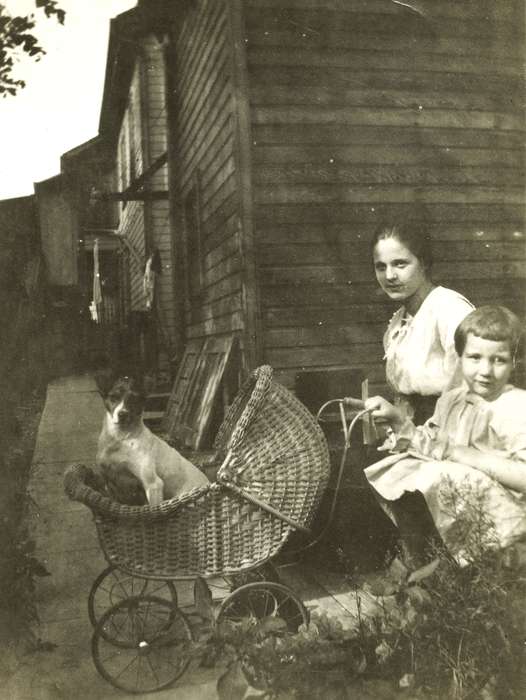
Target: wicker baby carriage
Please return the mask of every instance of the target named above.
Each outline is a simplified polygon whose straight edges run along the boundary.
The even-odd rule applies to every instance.
[[[329,475],[329,455],[323,433],[307,409],[284,387],[272,380],[272,368],[263,365],[254,371],[235,399],[217,435],[215,446],[220,465],[216,481],[156,506],[126,506],[117,503],[90,487],[90,470],[80,465],[69,468],[65,477],[65,489],[70,498],[83,502],[92,510],[101,547],[109,566],[94,582],[89,598],[90,618],[95,627],[92,643],[93,658],[98,671],[114,685],[129,692],[147,692],[169,686],[186,669],[187,659],[181,652],[182,645],[191,638],[191,629],[178,608],[174,580],[227,576],[239,581],[238,575],[261,567],[278,553],[293,531],[308,530],[322,497]],[[261,609],[262,597],[269,598],[263,605],[267,614],[270,599],[275,610],[285,603],[295,606],[296,626],[308,620],[302,601],[288,588],[274,581],[257,581],[239,587],[222,604],[222,610],[240,609],[240,600],[256,596]],[[135,668],[143,659],[144,671]],[[100,602],[108,608],[99,614]]]

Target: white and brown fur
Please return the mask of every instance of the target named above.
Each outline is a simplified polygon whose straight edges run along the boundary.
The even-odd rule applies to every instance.
[[[194,488],[208,483],[207,477],[195,466],[145,426],[142,416],[147,394],[140,382],[130,377],[121,377],[115,381],[99,376],[97,382],[106,410],[102,428],[98,441],[97,466],[111,495],[122,503],[158,505],[161,501],[178,496]]]

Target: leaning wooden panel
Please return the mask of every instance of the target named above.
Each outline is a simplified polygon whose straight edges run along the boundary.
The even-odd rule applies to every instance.
[[[233,336],[226,337],[207,337],[192,380],[189,399],[186,403],[178,424],[175,428],[175,435],[189,448],[196,450],[201,449],[212,412],[213,403],[230,356],[233,344]]]
[[[166,435],[168,439],[175,437],[174,432],[183,410],[189,398],[189,390],[192,380],[204,342],[201,338],[196,338],[188,341],[183,355],[166,409],[162,424],[162,432]]]

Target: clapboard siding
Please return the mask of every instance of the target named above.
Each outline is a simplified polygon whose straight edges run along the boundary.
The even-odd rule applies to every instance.
[[[246,3],[249,28],[269,30],[286,26],[296,29],[305,38],[319,34],[328,27],[337,31],[354,31],[359,35],[407,37],[413,42],[418,42],[420,36],[471,40],[484,39],[493,47],[494,42],[506,38],[523,36],[524,30],[521,21],[521,7],[517,3],[499,4],[490,1],[469,3],[449,1],[445,3],[437,3],[429,0],[427,11],[424,15],[386,0],[375,3],[342,0],[338,5],[322,0],[290,2],[278,0],[273,4],[251,0]]]
[[[477,304],[497,300],[524,314],[525,273],[523,51],[524,22],[520,0],[500,4],[474,0],[418,3],[417,11],[401,4],[379,0],[244,0],[251,115],[254,217],[264,360],[274,365],[280,378],[290,387],[295,373],[303,367],[362,367],[376,386],[383,381],[381,335],[393,310],[377,287],[371,263],[370,239],[379,221],[424,217],[430,226],[435,256],[434,277],[437,282],[459,290]]]
[[[186,300],[184,319],[186,339],[229,333],[241,333],[245,327],[242,299],[242,266],[240,250],[240,211],[236,147],[236,128],[231,26],[227,3],[223,1],[199,0],[179,19],[175,38],[175,90],[173,106],[174,120],[174,150],[177,160],[173,168],[173,176],[179,194],[178,200],[182,206],[191,189],[197,186],[199,197],[200,261],[201,281],[199,299]],[[185,233],[181,231],[183,258],[186,254],[184,243]],[[185,214],[181,208],[181,221]]]
[[[142,265],[138,260],[144,260],[145,251],[144,242],[144,204],[141,202],[134,201],[128,202],[121,215],[119,230],[122,236],[126,236],[130,246],[132,247],[139,259],[136,258],[134,254],[129,255],[129,283],[130,305],[129,307],[131,311],[140,311],[144,310],[144,298],[142,281],[143,277],[143,272]]]
[[[162,47],[153,35],[147,35],[142,42],[143,111],[146,127],[143,134],[145,155],[145,168],[150,165],[167,151],[167,118],[165,66]],[[172,240],[168,199],[145,203],[148,210],[147,228],[145,233],[150,249],[156,248],[159,252],[162,272],[156,279],[156,320],[159,327],[159,336],[163,339],[164,351],[171,355],[176,334],[174,309],[175,305]],[[166,191],[168,187],[168,170],[165,164],[148,177],[147,188],[152,191]]]

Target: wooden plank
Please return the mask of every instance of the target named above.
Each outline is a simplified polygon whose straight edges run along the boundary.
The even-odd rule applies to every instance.
[[[230,334],[239,334],[243,332],[244,328],[244,317],[242,311],[233,311],[232,313],[219,317],[214,317],[206,320],[200,323],[192,323],[188,325],[188,337],[193,337],[214,336]]]
[[[371,279],[371,283],[355,283],[351,285],[321,284],[303,284],[261,285],[261,299],[263,308],[273,309],[275,314],[280,313],[283,308],[297,309],[298,314],[303,313],[304,309],[312,306],[317,307],[324,306],[328,309],[348,306],[367,305],[374,305],[375,300],[379,305],[385,305],[386,299],[384,294]],[[465,279],[452,280],[448,274],[442,275],[434,274],[434,279],[437,284],[452,287],[472,300],[479,299],[490,294],[495,298],[507,296],[517,296],[515,289],[523,289],[524,279],[516,279],[509,275],[499,278],[492,279],[490,288],[485,274],[478,279]],[[319,320],[324,320],[322,315]]]
[[[273,366],[281,368],[292,367],[306,367],[342,365],[348,364],[352,361],[356,366],[373,361],[381,362],[384,354],[381,342],[356,345],[328,345],[310,346],[306,348],[265,348],[266,361]]]
[[[237,178],[234,176],[230,176],[207,200],[202,209],[202,219],[203,225],[216,212],[220,205],[232,195],[239,196],[239,193],[237,185]]]
[[[335,246],[362,245],[366,242],[370,245],[375,229],[375,223],[337,223],[327,222],[323,225],[315,223],[311,224],[306,222],[285,224],[272,224],[267,222],[258,226],[258,240],[261,244],[258,257],[263,254],[263,249],[268,246],[285,245],[319,246],[328,245]],[[426,225],[426,230],[435,243],[449,241],[467,243],[471,241],[501,241],[505,243],[518,243],[522,245],[526,240],[523,221],[491,222],[474,220],[461,223],[445,223],[437,222],[432,225]]]
[[[198,145],[194,145],[194,151],[189,156],[181,169],[181,187],[185,192],[191,185],[191,179],[194,166],[199,168],[202,172],[207,171],[210,163],[214,161],[218,153],[222,152],[223,148],[226,143],[231,143],[233,136],[233,117],[226,109],[223,114],[219,115],[217,124],[215,124],[213,133],[211,138],[207,138]]]
[[[211,154],[207,153],[205,158],[200,163],[200,167],[202,171],[202,186],[205,188],[214,188],[218,175],[225,167],[229,167],[229,161],[232,161],[233,151],[233,134],[228,134],[226,138],[218,142],[218,150],[214,149]]]
[[[409,42],[407,33],[393,32],[388,36],[383,33],[349,31],[340,25],[341,16],[326,14],[317,16],[315,26],[311,23],[306,24],[287,22],[283,23],[277,22],[275,16],[258,12],[257,18],[251,12],[246,23],[249,46],[258,45],[270,48],[275,45],[304,45],[338,47],[351,47],[355,49],[374,51],[383,50],[445,54],[449,56],[455,54],[481,58],[481,63],[501,51],[509,54],[509,48],[496,46],[494,41],[489,42],[484,38],[469,34],[465,36],[451,36],[421,32],[414,33]]]
[[[501,76],[517,77],[519,72],[516,62],[502,60],[498,61],[495,56],[487,57],[485,61],[479,57],[463,56],[427,53],[410,50],[396,52],[392,50],[376,51],[363,50],[341,47],[313,42],[304,39],[304,46],[290,45],[276,45],[268,48],[256,45],[251,47],[250,56],[250,65],[303,65],[307,68],[311,65],[337,67],[347,66],[357,71],[364,70],[370,71],[383,69],[388,71],[413,70],[416,64],[421,72],[457,74],[477,74],[484,68],[490,77]]]
[[[331,572],[324,568],[311,568],[310,571],[312,578],[343,607],[357,618],[359,613],[366,617],[371,617],[382,612],[382,600],[363,590],[354,590],[345,576],[337,573]]]
[[[201,297],[201,304],[204,305],[241,292],[241,272],[236,273],[224,278],[212,285],[205,286],[202,290]]]
[[[228,51],[226,46],[222,46],[222,54],[214,62],[210,67],[210,71],[206,77],[206,81],[197,94],[194,102],[190,102],[186,105],[181,105],[181,109],[180,132],[190,134],[198,130],[198,125],[202,119],[202,115],[206,113],[210,106],[215,103],[221,101],[221,97],[225,90],[225,85],[229,80],[227,69],[228,65]]]
[[[241,261],[239,255],[238,255],[225,258],[216,265],[208,270],[204,276],[202,288],[205,289],[225,279],[242,272]]]
[[[258,257],[258,265],[262,268],[283,265],[285,260],[291,265],[340,265],[361,261],[366,268],[371,261],[371,244],[369,240],[356,241],[351,238],[346,241],[342,236],[335,242],[324,240],[320,237],[319,243],[305,244],[267,245],[259,238]],[[432,245],[433,260],[437,262],[446,261],[518,261],[526,257],[526,240],[514,238],[510,240],[492,240],[484,235],[468,241],[434,241]]]
[[[382,338],[385,331],[385,323],[372,324],[353,322],[348,319],[346,326],[338,326],[325,323],[311,327],[302,326],[294,328],[266,329],[264,336],[266,348],[291,348],[317,346],[325,344],[330,345],[376,343]]]
[[[474,110],[491,112],[503,110],[501,95],[488,94],[423,91],[417,92],[393,88],[384,90],[360,88],[336,85],[332,82],[328,84],[305,85],[303,82],[290,84],[286,75],[277,74],[273,83],[260,81],[252,83],[250,89],[251,104],[255,106],[266,105],[306,105],[317,104],[322,105],[379,108],[417,108],[421,105],[428,109]],[[518,93],[516,96],[510,95],[510,99],[506,106],[509,111],[518,111],[520,107]]]
[[[325,614],[340,621],[344,629],[354,629],[357,623],[356,612],[356,607],[350,605],[350,600],[338,599],[331,594],[324,586],[320,584],[312,574],[312,570],[301,564],[278,567],[279,578],[282,582],[298,594],[311,614],[318,615]]]
[[[177,38],[178,52],[177,59],[181,72],[185,74],[185,80],[181,80],[180,87],[181,91],[186,91],[188,84],[191,80],[202,54],[203,46],[206,45],[205,39],[213,28],[216,27],[224,13],[224,9],[220,3],[201,3],[198,15],[194,19],[194,21],[187,21],[182,31]]]
[[[443,148],[447,154],[447,149],[465,148],[488,149],[493,152],[499,152],[505,149],[523,149],[523,136],[520,132],[498,131],[487,131],[463,129],[423,128],[408,124],[402,127],[391,127],[387,129],[374,125],[366,126],[354,125],[351,130],[345,124],[333,123],[331,124],[303,124],[300,130],[295,124],[281,124],[255,125],[253,129],[255,153],[263,146],[277,146],[286,148],[294,144],[343,147],[347,145],[362,146],[371,146],[377,148],[398,146],[421,149],[424,155],[426,148]],[[331,155],[336,157],[339,153],[335,151]]]
[[[237,193],[233,193],[223,200],[216,210],[208,220],[202,224],[202,229],[205,240],[205,250],[211,250],[218,245],[228,235],[238,228],[238,222],[237,218],[238,212],[238,200]]]
[[[193,321],[196,324],[216,318],[219,318],[231,315],[235,313],[241,312],[241,292],[235,294],[226,296],[216,301],[205,304],[201,304],[198,308],[194,310],[192,315]]]
[[[253,151],[254,166],[259,170],[264,165],[278,167],[283,164],[290,167],[306,165],[312,168],[332,165],[359,166],[402,166],[406,167],[423,166],[439,168],[490,168],[518,170],[524,169],[524,158],[522,152],[514,148],[502,148],[495,144],[494,148],[470,148],[439,145],[422,142],[418,143],[409,139],[404,146],[386,144],[350,145],[325,142],[320,138],[318,145],[305,144],[289,145],[286,141],[286,133],[274,132],[275,144],[269,145],[259,144]],[[282,137],[284,143],[278,143]]]
[[[207,338],[204,345],[194,372],[191,385],[191,396],[183,411],[178,424],[175,429],[175,436],[184,441],[185,445],[195,450],[201,449],[210,417],[214,400],[232,349],[233,336],[223,338]]]
[[[353,186],[326,184],[310,185],[306,184],[290,185],[276,186],[267,185],[258,187],[255,191],[255,201],[258,205],[307,204],[333,204],[368,203],[373,205],[380,201],[385,204],[391,203],[433,204],[441,203],[448,204],[507,204],[520,206],[524,199],[524,187],[502,189],[494,187],[481,187],[459,186],[453,189],[443,186],[410,187],[406,186]]]
[[[349,7],[331,11],[323,3],[323,7],[314,8],[307,5],[303,7],[285,5],[281,5],[272,12],[265,7],[251,8],[249,16],[252,23],[274,21],[277,25],[295,27],[303,32],[316,31],[319,26],[339,26],[340,30],[358,34],[381,34],[389,36],[398,35],[409,36],[421,33],[452,37],[475,37],[486,38],[493,41],[519,37],[524,33],[523,20],[514,14],[515,8],[511,7],[510,21],[500,21],[500,16],[495,17],[496,6],[488,5],[488,12],[478,11],[468,18],[440,17],[440,25],[427,23],[422,17],[399,6],[395,13],[388,11],[397,5],[384,2],[381,8],[364,8],[360,11],[354,11]],[[465,4],[461,3],[447,3],[448,8]],[[434,8],[442,8],[444,4],[434,3]]]
[[[260,165],[254,169],[254,184],[259,185],[267,185],[275,183],[306,184],[365,184],[432,185],[479,185],[485,187],[495,187],[522,186],[524,181],[524,171],[520,169],[504,168],[481,168],[465,167],[452,159],[450,165],[429,164],[425,167],[415,167],[404,165],[388,165],[374,166],[350,164],[346,165],[337,163],[335,158],[327,158],[324,165],[309,163],[300,164]]]
[[[310,106],[289,105],[285,107],[277,106],[254,107],[252,112],[254,124],[320,124],[335,123],[364,126],[391,126],[396,127],[407,126],[427,128],[452,128],[471,129],[522,130],[523,124],[520,113],[469,111],[459,113],[454,111],[437,109],[398,109],[388,108],[375,110],[366,108]]]
[[[206,205],[218,191],[228,180],[236,175],[236,166],[234,160],[234,154],[229,153],[224,162],[214,164],[217,166],[209,175],[208,183],[203,186],[203,205]]]
[[[215,19],[210,12],[208,18],[210,26],[205,36],[195,36],[191,46],[196,47],[194,64],[186,63],[183,57],[180,66],[181,78],[180,88],[181,100],[181,112],[187,112],[189,108],[193,110],[193,106],[199,103],[203,90],[209,91],[211,87],[208,76],[215,73],[214,66],[221,60],[219,56],[224,48],[225,23],[224,12],[220,11]],[[182,56],[186,50],[181,46]]]
[[[196,117],[196,119],[192,124],[192,129],[181,132],[180,158],[184,163],[205,139],[211,140],[215,137],[215,133],[208,135],[203,127],[221,119],[223,113],[231,103],[231,86],[227,76],[221,76],[221,81],[218,87],[218,91],[213,102],[205,104]]]
[[[278,83],[310,87],[314,87],[326,84],[354,90],[398,90],[412,92],[416,95],[430,93],[435,89],[437,93],[484,94],[509,99],[509,95],[519,95],[522,87],[520,80],[513,76],[487,76],[486,80],[482,75],[475,73],[470,74],[430,72],[393,70],[389,71],[357,70],[344,66],[322,66],[315,64],[304,67],[292,64],[266,65],[250,64],[250,72],[255,83],[271,85]]]
[[[362,262],[338,267],[334,265],[311,265],[307,266],[263,268],[260,273],[261,283],[266,285],[297,284],[343,284],[352,285],[357,282],[366,282],[372,278],[372,271],[366,268]],[[526,274],[526,267],[522,261],[510,261],[502,262],[495,260],[491,262],[473,261],[438,263],[433,266],[434,276],[439,277],[447,276],[450,280],[463,279],[492,279],[503,277],[524,278]]]
[[[228,259],[235,258],[240,258],[239,241],[239,234],[237,230],[232,233],[226,232],[224,237],[217,246],[216,246],[207,253],[204,262],[204,271],[212,270]]]
[[[162,423],[162,431],[170,438],[175,437],[177,426],[183,414],[184,408],[190,397],[190,390],[193,375],[197,366],[199,357],[204,343],[203,339],[199,338],[188,341],[185,347],[184,351],[167,405]]]
[[[342,222],[350,226],[354,223],[375,224],[390,219],[419,220],[422,215],[415,206],[415,200],[404,203],[392,202],[385,204],[379,195],[377,202],[367,204],[361,203],[352,204],[340,202],[337,208],[330,204],[313,204],[305,202],[301,207],[284,203],[270,207],[262,204],[257,207],[256,214],[257,220],[262,223],[270,221],[274,224],[307,223],[307,224],[320,223],[324,225]],[[432,224],[439,222],[443,224],[454,222],[486,221],[487,226],[505,221],[523,221],[525,207],[501,203],[485,204],[448,203],[425,203],[424,210],[427,220]]]
[[[365,303],[361,304],[331,307],[312,304],[306,307],[275,307],[264,305],[262,311],[267,333],[272,333],[274,329],[300,327],[307,330],[315,326],[322,328],[328,325],[353,324],[359,319],[360,323],[379,327],[384,329],[387,322],[392,315],[393,311],[392,307]],[[266,298],[261,301],[266,302]]]
[[[250,15],[257,9],[261,16],[269,15],[271,9],[289,12],[294,11],[302,11],[312,17],[317,10],[321,14],[337,15],[349,14],[352,20],[357,13],[371,13],[397,16],[404,19],[416,13],[410,7],[392,3],[387,3],[383,0],[246,0],[246,5],[250,10]],[[417,11],[421,12],[426,16],[436,18],[448,17],[461,18],[466,17],[494,19],[513,21],[515,17],[514,7],[512,3],[504,4],[501,11],[495,4],[486,0],[464,0],[460,3],[437,3],[433,0],[419,0]]]

